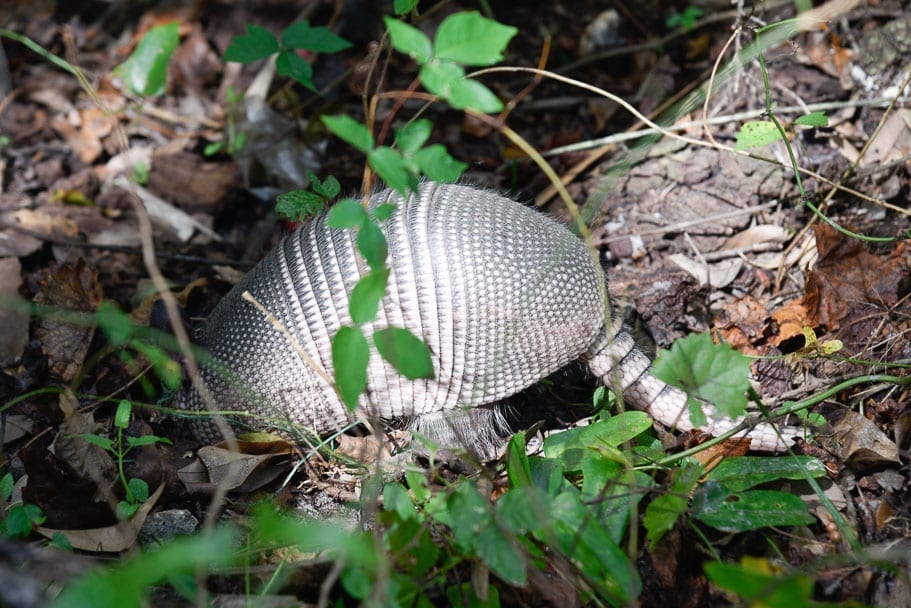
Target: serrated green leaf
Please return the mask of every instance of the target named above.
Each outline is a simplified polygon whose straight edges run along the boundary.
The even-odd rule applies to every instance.
[[[369,152],[374,146],[374,140],[373,136],[365,126],[349,116],[345,115],[335,116],[322,115],[321,120],[333,134],[363,152]]]
[[[747,392],[750,388],[750,359],[726,344],[715,344],[709,334],[693,334],[674,342],[669,350],[660,352],[653,367],[653,374],[661,380],[681,389],[688,394],[691,409],[700,407],[699,399],[714,404],[719,411],[726,416],[734,418],[744,415],[747,403]],[[705,422],[693,420],[694,425],[699,426]]]
[[[316,194],[327,200],[333,199],[339,194],[341,187],[339,182],[335,177],[331,175],[321,182],[313,172],[308,171],[307,174],[311,187]]]
[[[128,427],[132,408],[130,401],[124,399],[119,402],[115,415],[114,421],[114,425],[116,428],[125,429]]]
[[[724,532],[743,532],[773,526],[788,526],[813,524],[816,520],[805,503],[797,496],[783,492],[766,490],[753,490],[742,492],[734,492],[715,482],[706,482],[698,488],[693,501],[693,517],[708,525]]]
[[[430,121],[426,119],[420,119],[412,122],[399,129],[396,129],[395,140],[401,152],[406,154],[415,152],[420,149],[430,136],[432,129],[432,125]]]
[[[469,165],[453,158],[442,144],[435,144],[417,151],[414,156],[421,172],[433,181],[451,183],[457,180]]]
[[[808,475],[815,478],[825,477],[828,473],[820,460],[811,456],[796,456],[784,458],[752,457],[727,457],[707,475],[706,480],[720,483],[732,491],[743,491],[755,486],[779,479],[803,480]]]
[[[307,20],[290,24],[282,33],[282,43],[289,48],[309,50],[320,53],[336,53],[342,50],[352,47],[352,43],[335,34],[324,26],[311,27]]]
[[[360,201],[353,199],[344,199],[333,205],[330,210],[327,218],[327,222],[330,227],[339,229],[356,228],[361,226],[368,221],[367,213]]]
[[[332,358],[336,384],[343,401],[352,412],[357,406],[359,396],[365,390],[367,382],[367,369],[369,361],[369,344],[360,329],[343,325],[332,339]]]
[[[265,58],[278,52],[279,48],[278,40],[272,33],[262,27],[247,24],[246,29],[246,34],[242,36],[236,36],[232,40],[224,54],[224,59],[231,62],[248,63]]]
[[[427,90],[443,99],[448,99],[450,95],[453,84],[464,78],[465,72],[461,66],[449,61],[441,61],[435,59],[422,66],[419,75],[420,81]]]
[[[817,111],[799,117],[794,120],[794,124],[818,127],[825,127],[829,124],[827,115],[822,111]]]
[[[276,73],[282,76],[291,78],[312,91],[316,92],[316,88],[312,81],[312,68],[310,64],[293,50],[283,50],[278,55],[276,59]]]
[[[777,128],[773,122],[769,121],[746,121],[738,132],[736,138],[735,150],[744,150],[764,146],[780,140],[781,136]]]
[[[390,270],[386,267],[380,267],[361,278],[352,290],[349,306],[349,313],[353,321],[358,324],[367,323],[375,319],[379,305],[385,293]]]
[[[433,53],[435,57],[454,61],[465,65],[478,66],[492,65],[502,60],[505,47],[518,31],[515,27],[507,26],[481,16],[476,10],[452,14],[443,21],[437,31],[433,44]]]
[[[473,79],[464,78],[453,83],[449,94],[446,98],[453,107],[457,109],[469,108],[486,113],[498,112],[503,108],[503,104],[495,94],[483,84]]]
[[[358,250],[365,259],[372,270],[377,270],[384,267],[388,251],[388,244],[384,235],[378,225],[370,221],[365,221],[358,232],[356,243],[357,243]]]
[[[394,49],[413,58],[418,64],[423,64],[431,59],[433,51],[433,46],[429,38],[419,29],[387,16],[383,19],[390,36],[391,43]]]
[[[299,189],[290,192],[279,194],[276,198],[276,211],[280,217],[296,222],[301,222],[321,212],[324,206],[324,198],[315,193]]]
[[[388,327],[374,332],[373,338],[378,350],[383,358],[387,361],[400,373],[410,380],[423,378],[428,379],[434,378],[434,371],[430,351],[426,344],[419,338],[405,328],[393,327]]]
[[[127,482],[135,502],[141,503],[149,499],[149,490],[147,482],[139,478],[132,478]]]
[[[391,187],[404,196],[410,191],[417,190],[419,183],[418,177],[409,171],[404,159],[398,151],[386,146],[381,146],[368,153],[368,163],[385,182]]]
[[[115,73],[122,78],[131,91],[142,96],[156,96],[165,92],[168,65],[172,55],[179,42],[178,23],[173,22],[151,28],[144,36],[128,59],[122,64],[116,68]]]

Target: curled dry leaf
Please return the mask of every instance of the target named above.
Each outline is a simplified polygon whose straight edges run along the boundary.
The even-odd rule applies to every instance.
[[[872,422],[863,416],[851,410],[846,410],[842,418],[836,422],[829,420],[832,428],[832,433],[819,433],[816,438],[824,448],[837,456],[855,471],[864,471],[881,466],[900,462],[897,444],[891,440]]]
[[[39,283],[40,290],[35,297],[36,302],[60,311],[94,312],[102,300],[103,294],[97,271],[89,267],[81,257],[75,264],[66,263],[44,274]],[[34,333],[41,344],[42,352],[46,355],[50,369],[65,382],[71,381],[80,370],[94,334],[94,329],[91,325],[79,326],[47,316],[39,316]]]
[[[28,340],[29,316],[20,308],[11,305],[19,300],[19,287],[21,283],[21,264],[17,258],[0,258],[0,326],[3,330],[0,334],[0,366],[9,366],[20,360]]]
[[[292,446],[286,442],[278,442],[280,446],[271,451],[262,452],[258,443],[252,446],[248,442],[240,442],[239,448],[251,447],[260,453],[246,453],[236,452],[217,446],[205,446],[199,449],[197,461],[183,468],[178,472],[178,476],[191,492],[203,492],[218,484],[226,485],[229,490],[241,492],[252,492],[275,480],[280,474],[287,473]]]
[[[35,530],[45,538],[52,539],[56,533],[60,533],[66,536],[73,548],[85,551],[112,553],[117,553],[131,549],[135,545],[141,528],[151,510],[155,506],[165,487],[163,483],[140,507],[129,520],[122,521],[110,526],[88,529],[56,529],[39,527]]]

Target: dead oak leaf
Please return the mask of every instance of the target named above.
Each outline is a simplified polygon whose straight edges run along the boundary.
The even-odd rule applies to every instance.
[[[103,294],[96,270],[89,268],[84,260],[80,259],[74,264],[66,263],[46,273],[39,281],[39,291],[35,297],[35,301],[53,309],[91,313],[95,311],[102,300]],[[35,334],[48,361],[50,369],[65,382],[71,381],[79,371],[87,353],[95,330],[91,325],[77,325],[46,315],[40,315],[36,324]]]
[[[802,302],[808,313],[808,325],[812,327],[824,326],[828,331],[834,331],[862,317],[868,317],[872,310],[883,310],[893,307],[901,298],[911,275],[911,253],[904,242],[898,244],[889,255],[881,256],[871,254],[861,242],[842,235],[827,225],[817,223],[814,227],[819,255],[816,268],[809,273]]]

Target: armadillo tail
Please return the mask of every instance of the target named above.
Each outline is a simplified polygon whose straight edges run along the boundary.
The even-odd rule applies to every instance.
[[[694,428],[690,418],[687,395],[683,391],[660,380],[650,373],[651,361],[637,346],[632,336],[622,328],[612,336],[604,329],[584,357],[591,371],[607,386],[634,408],[646,411],[651,417],[665,426],[682,431],[688,431]],[[738,435],[748,437],[751,449],[759,451],[786,451],[794,439],[802,435],[804,430],[794,427],[775,427],[771,424],[762,422]],[[744,419],[721,418],[711,404],[703,403],[701,407],[708,421],[698,429],[715,436],[721,434],[739,425]]]

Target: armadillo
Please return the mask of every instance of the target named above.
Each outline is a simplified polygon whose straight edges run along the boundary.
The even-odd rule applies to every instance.
[[[425,182],[406,199],[388,189],[370,197],[368,209],[391,201],[397,208],[381,225],[388,242],[390,279],[375,320],[361,327],[366,335],[388,326],[406,327],[428,345],[435,373],[432,379],[408,380],[374,352],[369,361],[367,389],[352,414],[329,381],[333,376],[331,339],[341,326],[351,324],[348,299],[355,284],[369,270],[357,252],[353,231],[330,228],[324,213],[291,233],[227,294],[212,312],[199,337],[218,364],[203,367],[203,376],[220,409],[249,413],[248,424],[261,427],[272,423],[301,425],[319,436],[335,432],[357,419],[412,419],[417,429],[469,440],[483,454],[501,429],[494,405],[575,360],[584,361],[593,374],[635,408],[644,410],[663,425],[681,430],[692,430],[686,394],[650,375],[650,361],[612,312],[605,273],[584,242],[558,221],[494,192],[467,186]],[[801,429],[761,423],[748,432],[752,450],[784,451]],[[709,422],[700,429],[716,435],[739,424],[739,420],[722,419],[706,404]],[[195,429],[202,440],[214,440],[220,437],[211,419],[199,418]],[[205,406],[196,391],[188,387],[178,401],[183,409],[201,409]],[[279,320],[284,332],[241,295],[247,291]],[[308,357],[291,345],[290,333]]]

